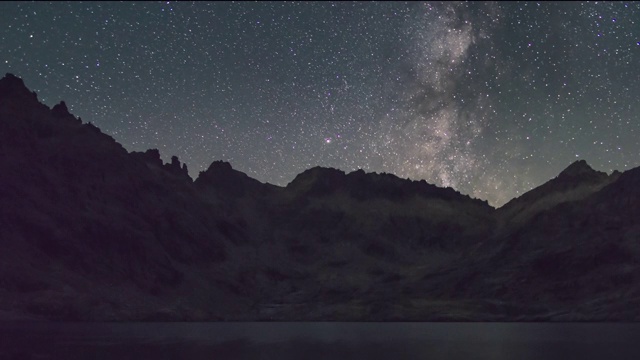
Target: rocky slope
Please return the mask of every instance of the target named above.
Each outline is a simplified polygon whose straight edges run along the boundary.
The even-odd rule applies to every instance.
[[[423,182],[405,180],[389,174],[368,174],[360,170],[347,174],[339,170],[316,167],[299,174],[286,188],[261,183],[217,160],[194,181],[177,157],[164,164],[157,150],[129,153],[111,137],[69,113],[63,101],[49,110],[17,77],[7,74],[0,82],[0,247],[0,317],[77,320],[589,320],[638,319],[638,258],[640,169],[609,175],[591,169],[585,162],[576,162],[552,180],[495,210],[485,202]]]
[[[500,222],[499,231],[511,231],[525,224],[538,214],[548,210],[560,204],[572,202],[582,199],[598,191],[618,178],[620,173],[616,171],[610,175],[592,169],[585,160],[578,160],[570,165],[555,178],[509,202],[497,210],[496,215]]]
[[[558,204],[538,213],[525,223],[516,225],[514,230],[500,236],[489,249],[476,258],[473,265],[458,274],[450,287],[450,296],[455,297],[498,300],[501,305],[511,309],[513,318],[593,321],[616,320],[640,320],[640,303],[639,268],[640,250],[638,243],[640,236],[639,205],[640,199],[640,168],[632,169],[621,174],[615,173],[607,178],[605,174],[594,172],[583,163],[570,165],[569,170],[577,165],[584,170],[585,180],[581,180],[575,187],[584,189],[583,196]],[[568,197],[554,195],[555,199]],[[571,194],[579,193],[572,188]]]

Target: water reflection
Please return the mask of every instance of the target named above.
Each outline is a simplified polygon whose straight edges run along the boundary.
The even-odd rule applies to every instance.
[[[0,329],[0,359],[286,359],[533,359],[640,359],[640,325],[629,324],[455,323],[122,323],[118,324],[108,323],[2,323]]]

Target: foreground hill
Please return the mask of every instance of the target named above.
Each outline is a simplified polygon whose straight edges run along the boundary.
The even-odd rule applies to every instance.
[[[580,320],[638,319],[638,239],[639,233],[638,169],[610,175],[592,170],[584,161],[572,164],[556,178],[496,210],[482,201],[420,181],[403,180],[393,175],[343,171],[317,167],[301,173],[286,188],[262,183],[234,169],[228,162],[215,161],[193,181],[177,157],[164,164],[157,150],[129,153],[111,137],[69,113],[63,101],[51,109],[39,102],[18,77],[8,74],[0,82],[0,247],[0,315],[4,318],[37,318],[75,320]]]

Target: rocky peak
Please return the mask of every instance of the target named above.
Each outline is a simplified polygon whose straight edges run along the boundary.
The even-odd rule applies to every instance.
[[[301,173],[294,178],[287,186],[288,189],[294,189],[295,191],[302,192],[312,195],[317,195],[328,194],[344,187],[346,180],[345,172],[337,169],[316,166]]]
[[[162,166],[162,162],[159,151],[158,149],[149,149],[144,152],[131,152],[131,155],[145,163],[151,164],[159,167]]]
[[[217,184],[218,183],[228,181],[225,179],[233,179],[237,178],[239,174],[246,175],[238,171],[234,170],[229,162],[219,160],[217,161],[213,161],[206,171],[201,171],[197,179],[196,180],[196,184],[203,185]]]
[[[71,120],[76,123],[81,123],[81,120],[70,113],[66,104],[64,101],[59,102],[61,103],[55,105],[51,110],[51,114],[55,119]],[[98,130],[98,132],[102,132],[96,127],[95,131],[96,130]]]
[[[217,174],[230,173],[234,170],[229,162],[219,160],[217,161],[213,161],[209,167],[205,172],[211,174]]]
[[[201,172],[195,182],[196,186],[207,189],[216,189],[221,191],[227,195],[240,196],[244,194],[248,186],[257,184],[262,185],[259,181],[248,177],[247,175],[239,171],[233,169],[229,162],[221,161],[214,161],[206,171]]]
[[[598,173],[600,173],[589,166],[585,160],[577,160],[571,164],[564,170],[558,175],[558,178],[567,178],[571,177],[572,178],[582,176],[589,176]]]
[[[585,160],[579,160],[572,163],[555,178],[550,181],[557,184],[555,185],[561,188],[572,188],[583,185],[593,184],[597,184],[610,181],[609,176],[607,173],[595,170],[589,166]]]
[[[11,97],[9,96],[21,97],[25,97],[32,98],[37,100],[37,96],[35,92],[30,92],[26,86],[21,78],[17,77],[13,74],[7,73],[0,81],[0,98]]]
[[[556,177],[517,198],[513,199],[498,210],[505,224],[509,224],[513,228],[526,222],[537,214],[548,210],[562,203],[574,202],[585,198],[598,191],[618,178],[619,174],[608,175],[604,172],[597,171],[590,167],[585,160],[577,160],[571,164]]]
[[[62,100],[61,102],[53,107],[51,111],[53,117],[60,118],[66,117],[68,116],[72,116],[68,110],[66,103]]]
[[[0,104],[2,113],[10,115],[17,118],[21,118],[38,117],[49,111],[49,108],[38,101],[36,93],[29,90],[25,85],[22,79],[11,74],[7,73],[0,81]]]
[[[4,105],[2,111],[18,118],[25,118],[40,119],[49,118],[48,114],[55,119],[61,119],[66,121],[70,124],[81,124],[81,120],[70,113],[65,102],[62,101],[51,109],[47,106],[39,102],[36,93],[29,90],[25,85],[22,79],[12,74],[8,73],[0,80],[0,100]]]

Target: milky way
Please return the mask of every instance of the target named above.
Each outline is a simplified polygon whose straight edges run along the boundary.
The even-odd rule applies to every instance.
[[[100,127],[130,150],[159,149],[165,161],[175,154],[187,164],[194,178],[214,160],[228,160],[236,168],[259,180],[284,186],[305,169],[315,166],[393,173],[403,178],[423,179],[499,205],[548,180],[577,159],[584,159],[599,171],[625,170],[639,165],[640,111],[640,4],[635,2],[563,3],[343,3],[178,3],[168,2],[0,3],[0,70],[22,77],[49,107],[64,99],[74,114]]]

